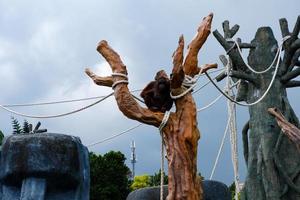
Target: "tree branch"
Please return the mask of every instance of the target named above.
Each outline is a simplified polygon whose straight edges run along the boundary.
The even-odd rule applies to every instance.
[[[112,76],[106,77],[102,77],[98,76],[94,73],[88,68],[87,69],[86,67],[85,72],[94,82],[96,84],[100,86],[103,86],[112,87],[113,83],[113,79]]]
[[[115,97],[119,108],[122,113],[127,117],[131,119],[136,120],[140,122],[158,127],[163,119],[164,114],[160,112],[153,112],[148,109],[141,107],[135,100],[130,93],[128,89],[127,84],[118,84],[115,88]],[[121,60],[120,56],[110,47],[106,41],[101,41],[97,48],[98,52],[103,56],[110,65],[113,72],[127,74],[127,71],[125,66]],[[87,74],[94,80],[102,80],[103,78],[96,75],[89,70],[87,70]],[[112,78],[113,82],[118,81],[124,79],[123,77],[116,76]],[[102,85],[100,81],[98,85]],[[172,115],[169,117],[173,117]]]
[[[285,84],[286,83],[292,79],[295,78],[300,75],[300,68],[298,68],[294,70],[286,73],[285,75],[281,77],[281,82]]]
[[[288,23],[286,19],[285,18],[281,18],[279,21],[282,35],[282,37],[284,37],[288,35],[290,35],[289,28],[288,27]]]
[[[242,71],[246,71],[247,69],[245,63],[244,63],[242,58],[240,54],[238,53],[237,49],[233,48],[234,47],[232,42],[228,41],[220,34],[218,30],[215,30],[213,33],[214,36],[223,47],[230,57],[232,61],[234,66],[239,66]],[[236,67],[233,68],[236,70]]]
[[[294,41],[291,45],[291,49],[293,52],[300,48],[300,39],[298,39]]]
[[[268,111],[270,114],[274,116],[278,124],[282,131],[291,141],[295,143],[299,151],[300,151],[300,130],[294,125],[287,121],[281,112],[276,108],[269,108]]]
[[[253,84],[257,87],[259,86],[259,83],[258,83],[256,78],[250,74],[246,74],[246,73],[241,71],[231,70],[229,75],[232,77],[239,79],[242,79],[247,81]]]
[[[184,60],[183,67],[185,74],[193,77],[193,76],[197,74],[198,68],[198,61],[197,57],[200,49],[206,40],[210,33],[212,18],[213,20],[213,15],[212,13],[205,17],[201,23],[195,36],[192,40],[190,44],[189,43],[188,48],[186,56]]]
[[[296,22],[292,33],[292,37],[297,37],[299,33],[300,29],[300,15],[299,15]]]
[[[183,58],[184,42],[184,38],[182,34],[179,39],[178,46],[174,53],[173,54],[173,68],[171,78],[171,89],[175,89],[180,88],[182,83],[184,79],[184,73],[182,64],[183,62]]]
[[[282,66],[281,70],[282,74],[289,73],[290,69],[291,71],[293,67],[292,64],[292,60],[295,53],[300,47],[300,40],[298,37],[300,26],[300,16],[298,16],[297,20],[292,33],[291,34],[288,27],[288,23],[286,19],[280,19],[280,25],[283,38],[284,37],[290,35],[291,37],[283,44],[284,48],[284,54],[282,62]]]
[[[300,81],[292,80],[290,81],[289,81],[285,84],[286,88],[299,87],[300,87]]]

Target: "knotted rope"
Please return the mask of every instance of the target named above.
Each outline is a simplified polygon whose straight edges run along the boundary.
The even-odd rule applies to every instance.
[[[112,86],[112,89],[116,89],[114,88],[119,84],[123,83],[128,84],[129,82],[128,83],[128,78],[126,74],[114,72],[113,74],[112,72],[112,76],[117,76],[125,78],[125,80],[119,80],[114,82]]]
[[[171,91],[170,94],[171,98],[175,100],[181,98],[191,91],[193,90],[193,89],[196,85],[199,78],[202,73],[203,69],[203,67],[201,67],[200,72],[193,77],[189,76],[190,75],[185,75],[182,85],[183,89],[184,87],[184,92],[180,93],[182,94],[177,95],[173,95]]]

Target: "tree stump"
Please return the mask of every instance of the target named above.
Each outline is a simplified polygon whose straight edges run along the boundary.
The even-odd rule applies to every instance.
[[[168,188],[168,200],[203,200],[203,192],[200,179],[197,175],[197,149],[198,141],[200,137],[200,133],[197,126],[197,114],[196,105],[191,94],[191,92],[180,98],[175,100],[176,112],[170,114],[169,120],[163,130],[163,138],[167,153],[168,167],[168,177],[169,181]],[[182,86],[184,74],[193,77],[201,71],[203,73],[212,68],[216,68],[216,64],[211,64],[205,65],[201,70],[198,66],[198,61],[197,57],[200,49],[209,35],[210,31],[213,14],[210,14],[205,17],[199,27],[196,35],[189,45],[186,57],[183,56],[184,46],[184,41],[183,36],[180,36],[178,46],[173,55],[173,68],[171,80],[171,92],[175,95],[182,93],[184,90]],[[165,114],[161,112],[154,112],[146,108],[141,107],[132,96],[129,91],[124,77],[118,76],[101,77],[96,75],[90,70],[86,69],[87,76],[90,76],[95,83],[101,86],[111,86],[118,81],[124,81],[114,86],[114,94],[120,111],[127,117],[152,126],[159,127]],[[106,60],[109,64],[113,73],[121,73],[127,75],[127,70],[120,57],[108,44],[106,41],[101,41],[98,45],[97,50]]]

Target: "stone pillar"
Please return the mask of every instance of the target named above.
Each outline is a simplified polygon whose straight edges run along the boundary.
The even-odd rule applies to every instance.
[[[0,200],[10,200],[14,199],[27,200],[33,199],[38,200],[89,200],[89,156],[87,148],[83,146],[79,138],[67,135],[47,133],[35,134],[27,134],[13,135],[5,138],[3,143],[0,164]]]

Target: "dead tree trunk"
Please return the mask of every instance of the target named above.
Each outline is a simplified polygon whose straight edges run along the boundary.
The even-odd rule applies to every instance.
[[[283,38],[288,35],[292,36],[283,44],[284,56],[280,62],[279,69],[272,86],[269,92],[261,102],[249,107],[250,118],[249,123],[246,128],[250,130],[247,137],[248,130],[243,130],[244,136],[245,157],[247,165],[248,172],[243,193],[243,199],[254,200],[277,200],[281,199],[288,200],[292,200],[300,199],[300,157],[296,147],[290,143],[287,137],[283,137],[280,127],[278,127],[273,117],[268,114],[267,109],[272,107],[276,107],[281,110],[288,121],[299,127],[299,121],[288,101],[286,89],[292,87],[296,87],[300,86],[300,81],[291,80],[300,75],[299,61],[300,49],[300,40],[298,37],[300,26],[300,15],[292,32],[289,32],[288,25],[286,19],[281,19],[280,24]],[[234,78],[241,79],[241,83],[238,92],[237,100],[251,103],[257,100],[265,92],[269,85],[275,71],[274,67],[265,73],[259,74],[253,72],[249,70],[230,39],[235,35],[239,28],[237,24],[230,29],[228,20],[223,23],[224,37],[218,31],[214,31],[214,35],[219,42],[227,52],[233,64],[232,68],[229,75]],[[251,44],[243,43],[238,39],[239,46],[242,48],[251,48],[248,58],[248,64],[258,71],[265,70],[273,61],[278,46],[270,27],[262,27],[258,29],[254,39]]]
[[[166,147],[168,164],[168,176],[169,180],[167,200],[203,200],[203,193],[200,180],[197,174],[197,149],[198,141],[200,137],[200,133],[197,126],[197,120],[196,105],[190,92],[187,95],[175,101],[176,108],[176,112],[170,114],[170,117],[166,125],[163,129],[163,139]],[[180,37],[178,47],[173,56],[173,69],[171,83],[171,92],[176,95],[182,92],[182,83],[184,74],[192,76],[196,75],[199,71],[197,57],[199,51],[210,33],[211,22],[213,15],[211,14],[202,20],[195,37],[189,45],[187,55],[185,59],[183,55],[184,47],[184,43],[183,36]],[[160,112],[154,112],[140,106],[131,95],[126,84],[122,83],[116,86],[114,91],[116,100],[120,110],[127,117],[134,120],[157,127],[161,124],[164,114]],[[97,49],[110,65],[113,72],[127,74],[127,71],[118,54],[108,45],[106,41],[101,41]],[[124,77],[117,76],[109,77],[101,77],[96,75],[87,68],[86,73],[93,79],[96,84],[103,86],[110,86],[117,81],[124,79]],[[206,65],[202,71],[204,72],[211,68],[216,67],[215,65]]]

